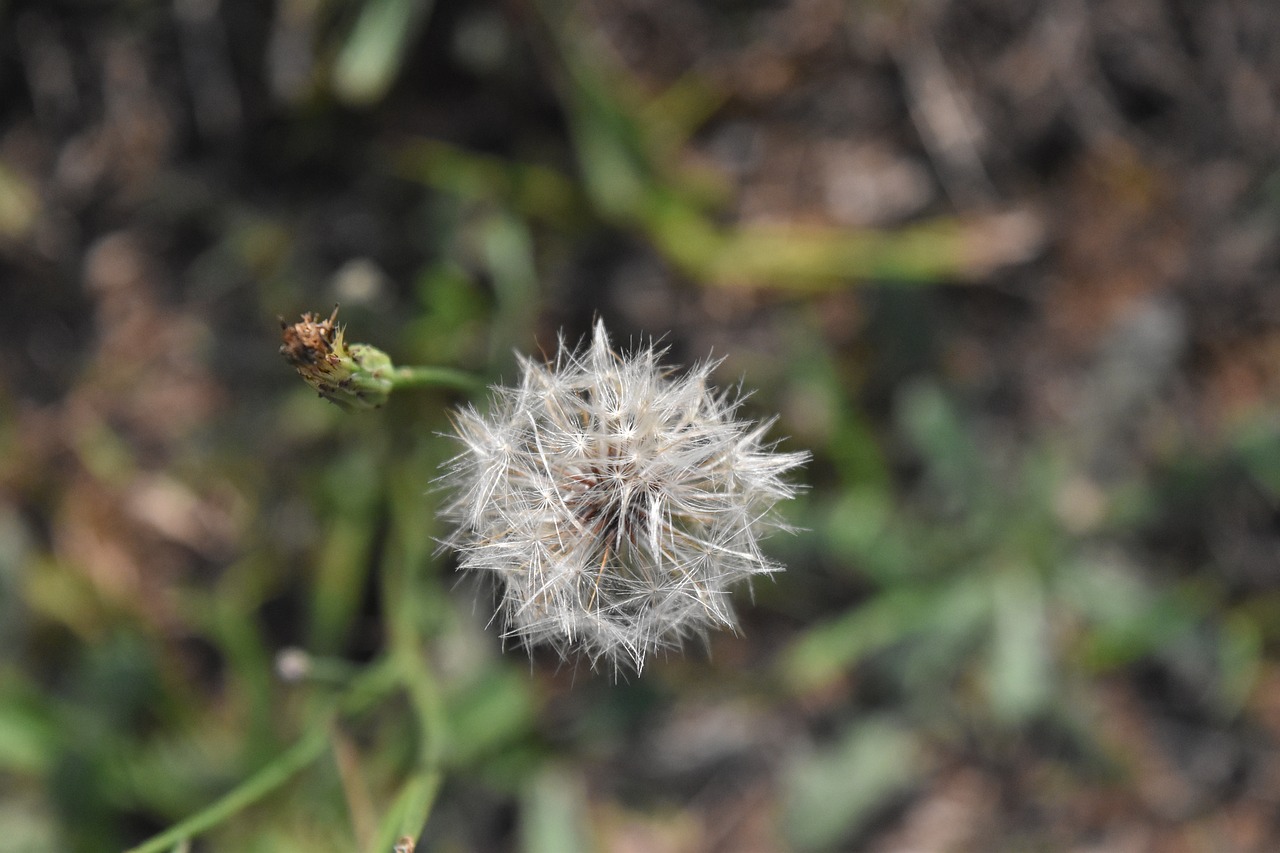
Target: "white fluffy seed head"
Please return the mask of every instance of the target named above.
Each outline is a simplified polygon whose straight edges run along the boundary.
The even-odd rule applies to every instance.
[[[715,363],[704,363],[679,376],[658,364],[662,353],[651,346],[627,357],[612,350],[603,324],[597,322],[590,345],[574,352],[563,345],[555,363],[546,365],[522,357],[520,385],[495,388],[487,415],[470,406],[455,414],[455,428],[464,449],[447,464],[442,480],[453,494],[442,515],[456,527],[445,542],[459,553],[460,569],[488,573],[496,579],[505,636],[530,646],[546,642],[566,656],[579,650],[593,661],[641,670],[648,655],[718,627],[736,627],[728,590],[739,580],[782,570],[760,552],[760,538],[785,526],[774,512],[775,503],[796,493],[783,475],[807,461],[807,453],[781,453],[763,438],[769,425],[735,420],[741,397],[712,391],[707,381]]]

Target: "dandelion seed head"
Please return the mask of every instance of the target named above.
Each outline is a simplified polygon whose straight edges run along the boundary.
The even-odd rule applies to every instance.
[[[709,378],[717,363],[707,361],[680,375],[659,364],[663,353],[650,345],[629,356],[613,351],[602,323],[596,323],[589,345],[573,350],[562,339],[558,356],[547,365],[522,356],[517,386],[495,388],[486,415],[469,406],[456,413],[453,423],[463,449],[447,464],[441,480],[453,495],[442,511],[454,530],[445,542],[459,553],[459,569],[492,575],[499,593],[498,613],[506,637],[528,646],[548,644],[565,656],[582,652],[593,662],[641,670],[648,656],[716,628],[736,629],[729,592],[740,581],[783,570],[760,549],[761,538],[786,526],[774,511],[777,502],[796,493],[786,474],[806,462],[808,454],[780,452],[764,438],[772,422],[756,423],[736,419],[742,395],[712,391]]]

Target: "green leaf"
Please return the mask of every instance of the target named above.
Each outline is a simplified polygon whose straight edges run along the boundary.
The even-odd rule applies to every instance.
[[[1044,707],[1051,693],[1051,651],[1044,591],[1028,571],[1014,566],[1012,571],[997,572],[992,577],[993,629],[986,675],[987,689],[993,709],[1003,720],[1022,722]]]
[[[817,689],[838,678],[867,655],[904,640],[918,638],[939,640],[946,658],[959,648],[959,642],[987,612],[987,592],[972,579],[963,578],[947,586],[910,586],[880,593],[866,603],[809,630],[786,651],[780,664],[784,680],[796,690]]]
[[[907,729],[887,720],[871,719],[853,726],[829,749],[809,755],[793,767],[786,784],[784,814],[784,832],[797,850],[832,850],[865,825],[875,812],[914,783],[924,771],[921,750],[915,735]]]
[[[329,654],[340,650],[360,608],[376,530],[378,510],[382,500],[382,455],[377,449],[365,447],[353,450],[335,461],[327,472],[325,487],[330,507],[328,530],[316,557],[309,631],[309,650],[320,654]]]
[[[874,554],[884,538],[892,510],[889,495],[881,488],[853,488],[845,491],[830,509],[823,532],[827,546],[833,554],[848,560],[863,560]]]
[[[550,765],[533,777],[527,786],[521,802],[520,849],[525,853],[572,853],[597,849],[590,841],[586,797],[583,779],[565,769]]]
[[[380,100],[389,88],[399,70],[408,47],[424,23],[433,4],[430,0],[366,0],[353,29],[337,58],[333,74],[333,88],[340,100],[352,105],[368,105]]]
[[[527,680],[507,670],[495,669],[486,672],[463,691],[450,699],[448,716],[451,722],[450,760],[457,764],[465,765],[515,739],[531,729],[536,713],[536,707]]]
[[[1220,692],[1223,702],[1229,711],[1235,711],[1243,707],[1256,683],[1262,666],[1264,652],[1262,634],[1255,620],[1239,613],[1229,615],[1222,627],[1222,635],[1219,647]]]
[[[924,458],[931,475],[942,488],[960,497],[971,499],[980,492],[984,479],[979,454],[967,429],[944,394],[934,385],[924,382],[907,385],[899,395],[896,415],[901,428]]]
[[[12,683],[4,686],[6,697],[0,704],[0,770],[16,773],[42,774],[48,771],[59,748],[59,732],[51,709],[44,707],[32,696],[21,696],[14,692]]]

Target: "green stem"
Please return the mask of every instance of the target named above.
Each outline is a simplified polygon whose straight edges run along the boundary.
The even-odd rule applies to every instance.
[[[182,821],[126,853],[159,853],[170,850],[183,841],[209,829],[270,793],[320,757],[328,747],[328,735],[324,726],[309,731],[292,747],[243,783],[203,810]]]
[[[399,839],[408,836],[416,841],[426,823],[443,780],[443,772],[438,769],[431,771],[424,770],[414,774],[402,787],[382,822],[370,853],[384,853],[391,850]]]
[[[323,714],[313,722],[295,744],[248,779],[202,810],[130,850],[125,853],[159,853],[170,850],[184,841],[207,830],[266,796],[318,759],[325,751],[329,743],[329,729],[334,713]],[[398,684],[398,672],[389,659],[369,667],[353,682],[338,702],[338,710],[345,713],[355,713],[364,709],[386,694]]]
[[[406,836],[417,839],[428,819],[443,781],[444,738],[445,714],[434,673],[425,660],[425,654],[413,623],[414,609],[411,596],[399,595],[392,600],[401,602],[391,617],[391,658],[397,665],[401,684],[407,692],[419,733],[419,744],[416,770],[404,783],[394,801],[385,813],[370,851],[380,853],[391,849],[399,838]],[[390,592],[397,584],[389,581],[385,588]]]
[[[416,839],[426,823],[443,780],[443,764],[445,753],[445,713],[434,673],[426,661],[424,649],[412,624],[413,608],[402,605],[399,610],[406,611],[393,627],[393,644],[392,657],[398,661],[419,731],[418,768],[405,784],[389,812],[379,834],[379,846],[375,850],[389,849],[396,838],[406,834]],[[412,601],[407,595],[402,601]]]
[[[416,616],[411,597],[405,596],[400,607],[402,614],[393,628],[393,643],[392,656],[399,663],[403,680],[413,706],[421,734],[420,762],[422,770],[437,771],[444,759],[446,720],[442,701],[433,670],[427,661],[424,648],[413,622]]]
[[[438,682],[428,660],[420,626],[424,597],[414,590],[414,570],[421,565],[426,551],[426,541],[418,524],[402,515],[395,519],[393,537],[399,546],[390,552],[382,573],[384,601],[388,602],[389,656],[396,666],[414,713],[419,735],[417,767],[404,784],[380,826],[374,851],[388,850],[401,835],[417,838],[427,821],[442,783],[447,739],[445,711]],[[401,495],[405,499],[392,501],[397,507],[416,507],[417,503]],[[417,485],[399,484],[407,491]]]
[[[389,377],[396,388],[429,387],[445,387],[463,390],[475,390],[483,386],[483,381],[475,375],[449,368],[404,366],[395,368]]]

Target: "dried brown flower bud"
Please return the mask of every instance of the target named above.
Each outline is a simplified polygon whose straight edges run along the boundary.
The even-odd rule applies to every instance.
[[[336,323],[338,309],[336,305],[329,318],[322,320],[316,315],[306,312],[298,323],[288,324],[281,318],[283,343],[280,352],[304,380],[322,396],[349,411],[372,409],[384,405],[393,387],[394,367],[389,357],[380,350],[365,344],[345,344],[343,328]]]

